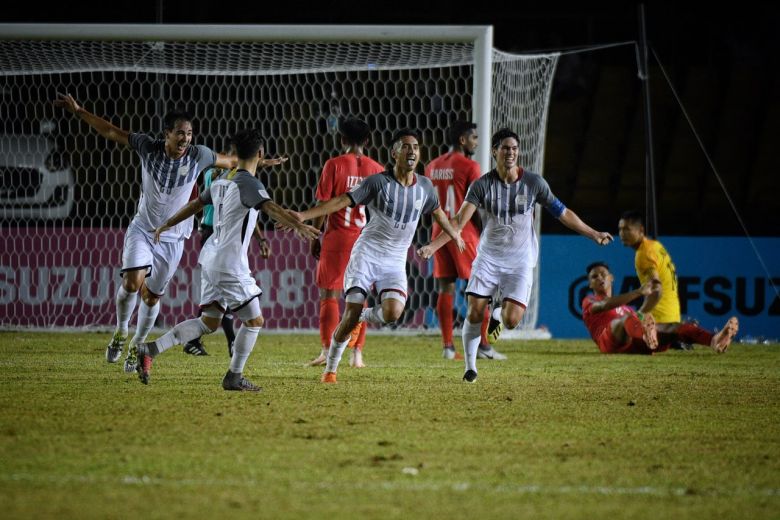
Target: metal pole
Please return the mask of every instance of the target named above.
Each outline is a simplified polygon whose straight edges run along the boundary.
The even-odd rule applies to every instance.
[[[490,150],[489,141],[491,133],[492,83],[492,68],[493,34],[492,26],[485,26],[481,35],[476,38],[474,50],[474,75],[473,79],[474,97],[472,101],[474,122],[477,124],[480,137],[480,144],[477,150],[477,160],[483,173],[490,169]]]
[[[653,146],[651,112],[651,101],[648,68],[647,69],[648,57],[644,4],[639,4],[639,30],[640,34],[638,64],[639,69],[638,76],[641,81],[644,97],[646,157],[646,212],[645,216],[646,234],[652,238],[657,238],[658,234],[655,176]]]

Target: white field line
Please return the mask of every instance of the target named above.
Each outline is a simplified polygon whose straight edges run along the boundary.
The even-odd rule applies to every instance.
[[[615,496],[655,496],[659,497],[682,496],[733,497],[780,497],[780,489],[766,488],[739,488],[719,489],[705,488],[692,490],[684,487],[642,486],[630,487],[579,485],[569,485],[561,486],[511,483],[495,485],[465,482],[437,482],[418,480],[416,476],[406,473],[409,478],[392,481],[354,482],[350,487],[368,491],[433,492],[467,492],[474,491],[515,495],[592,495]],[[254,488],[264,483],[253,479],[163,478],[128,475],[120,477],[76,475],[55,475],[24,473],[0,474],[0,482],[48,483],[57,485],[78,484],[106,484],[140,486],[165,486],[178,488],[196,486],[234,486]],[[328,484],[320,482],[316,483],[298,481],[291,484],[291,488],[309,489],[313,487],[329,488]]]

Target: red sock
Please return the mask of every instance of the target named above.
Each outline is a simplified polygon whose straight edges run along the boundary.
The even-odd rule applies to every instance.
[[[436,311],[439,319],[443,343],[445,345],[453,345],[453,321],[454,295],[449,293],[439,293],[436,307]]]
[[[481,329],[481,343],[484,345],[488,345],[487,332],[490,320],[491,314],[491,310],[489,305],[486,307]]]
[[[642,340],[644,332],[640,319],[636,315],[632,314],[625,319],[624,324],[624,328],[628,335],[632,338]]]
[[[331,338],[339,322],[339,306],[337,298],[325,298],[320,300],[320,309],[319,324],[321,341],[323,348],[328,348],[330,344]]]
[[[694,343],[702,345],[709,346],[713,338],[714,334],[696,325],[689,323],[682,323],[677,330],[677,334],[680,340],[687,343]]]

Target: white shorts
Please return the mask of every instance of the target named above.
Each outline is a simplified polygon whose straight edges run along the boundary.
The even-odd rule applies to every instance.
[[[510,299],[527,307],[533,283],[533,277],[534,271],[533,267],[523,266],[505,266],[494,263],[478,255],[472,266],[471,277],[466,288],[466,293],[481,297],[492,297],[500,289],[502,299]]]
[[[244,275],[224,273],[203,268],[201,272],[201,291],[200,306],[204,307],[215,304],[224,312],[228,310],[237,311],[262,294],[262,290],[258,286],[256,280],[249,274]]]
[[[121,274],[133,270],[145,269],[147,273],[145,283],[149,291],[155,295],[162,296],[165,292],[178,267],[183,251],[183,241],[154,243],[152,237],[140,229],[132,222],[125,233],[123,250]]]
[[[347,266],[344,278],[344,292],[356,287],[364,291],[366,295],[370,294],[371,287],[374,286],[379,295],[386,291],[391,290],[398,291],[407,297],[407,287],[408,281],[405,266],[405,262],[388,264],[364,254],[358,254],[351,257]]]

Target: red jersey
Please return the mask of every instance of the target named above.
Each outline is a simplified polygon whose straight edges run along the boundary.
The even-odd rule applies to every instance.
[[[449,219],[455,216],[462,205],[469,187],[474,182],[481,177],[478,163],[457,152],[449,152],[434,159],[426,166],[425,175],[430,178],[438,193],[440,203],[443,210]],[[479,234],[475,225],[471,221],[466,224],[461,233],[463,239],[467,241],[478,241]],[[438,236],[442,231],[439,225],[434,220],[432,238]]]
[[[608,310],[596,313],[591,313],[591,307],[595,302],[602,301],[606,297],[600,297],[594,294],[589,294],[582,300],[582,318],[592,338],[598,343],[598,338],[605,328],[609,329],[611,322],[628,314],[633,314],[636,312],[630,306],[624,305]]]
[[[328,160],[325,164],[316,191],[316,199],[323,202],[342,195],[361,183],[364,178],[386,170],[380,164],[368,157],[347,153]],[[352,208],[348,207],[329,215],[325,232],[323,236],[323,246],[326,237],[333,236],[335,241],[347,241],[354,243],[366,223],[365,206],[359,205]]]

